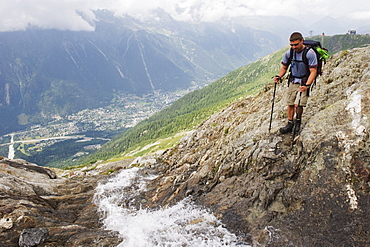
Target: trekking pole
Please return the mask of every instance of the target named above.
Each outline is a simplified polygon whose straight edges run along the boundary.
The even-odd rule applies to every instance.
[[[273,95],[272,106],[270,118],[269,129],[269,133],[270,133],[272,121],[274,106],[274,104],[276,92],[277,82],[276,84],[275,82]],[[280,83],[282,81],[281,77],[280,79]]]
[[[294,122],[292,136],[292,141],[291,146],[295,145],[294,144],[294,141],[296,133],[295,123]],[[302,93],[303,92],[300,92],[299,99],[297,107],[299,107],[301,99]]]
[[[269,129],[269,133],[270,133],[272,121],[274,107],[274,103],[276,91],[277,83],[276,84],[275,82],[273,95],[272,106],[270,118]]]

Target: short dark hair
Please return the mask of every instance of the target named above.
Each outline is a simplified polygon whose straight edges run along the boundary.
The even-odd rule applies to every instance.
[[[302,34],[298,32],[293,32],[295,33],[292,33],[290,37],[290,41],[302,40],[303,38]]]

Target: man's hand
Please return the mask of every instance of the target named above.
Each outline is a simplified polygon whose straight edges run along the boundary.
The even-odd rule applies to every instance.
[[[300,92],[304,92],[308,90],[310,86],[306,85],[302,85],[299,87],[300,91]]]
[[[281,77],[277,75],[273,77],[275,83],[279,83],[281,81]]]

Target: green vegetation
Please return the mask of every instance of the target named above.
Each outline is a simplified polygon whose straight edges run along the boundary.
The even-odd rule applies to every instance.
[[[249,65],[232,72],[219,80],[202,89],[194,91],[186,95],[175,102],[170,106],[154,115],[148,119],[139,123],[134,127],[118,136],[106,144],[96,153],[83,160],[83,163],[89,163],[93,160],[104,160],[122,155],[126,155],[131,151],[150,144],[160,139],[164,139],[169,138],[180,132],[190,130],[200,123],[208,117],[226,106],[232,102],[249,95],[253,95],[261,91],[265,84],[271,81],[271,77],[279,70],[281,57],[286,49],[283,49],[275,53]],[[144,152],[136,153],[142,155]]]
[[[192,92],[179,99],[170,106],[125,132],[117,136],[112,140],[107,143],[98,151],[92,155],[82,160],[80,164],[85,164],[100,160],[106,160],[114,157],[117,158],[126,156],[135,150],[139,150],[161,139],[169,138],[180,132],[186,131],[192,129],[214,113],[219,111],[230,103],[245,97],[259,93],[266,83],[271,82],[271,77],[275,75],[280,69],[280,62],[285,51],[289,48],[286,47],[278,51],[244,67],[238,69],[232,72],[204,88]],[[365,35],[338,35],[331,37],[324,37],[324,46],[328,49],[330,54],[343,50],[370,44],[370,37]],[[134,156],[142,155],[151,151],[150,149],[145,149],[140,152],[134,152]],[[312,37],[312,39],[321,40],[322,36]]]
[[[351,49],[357,47],[362,47],[366,45],[370,44],[370,36],[368,35],[351,35],[347,34],[345,35],[338,35],[324,38],[324,47],[325,47],[330,50],[328,51],[332,54],[336,52]],[[321,40],[319,36],[314,37],[318,40]]]
[[[8,155],[9,150],[8,145],[0,145],[0,156],[7,157]]]
[[[14,146],[15,152],[17,157],[42,166],[46,166],[46,165],[51,167],[62,168],[70,166],[74,164],[74,159],[78,158],[79,155],[85,155],[93,153],[94,150],[105,142],[100,139],[96,139],[86,140],[82,138],[76,139],[71,139],[56,141],[57,140],[37,141],[30,143],[15,143]]]

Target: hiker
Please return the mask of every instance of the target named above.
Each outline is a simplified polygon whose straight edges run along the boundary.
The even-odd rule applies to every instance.
[[[291,49],[287,51],[283,57],[282,64],[279,74],[274,77],[274,82],[278,83],[288,70],[289,65],[290,67],[290,74],[288,80],[288,88],[286,93],[286,97],[288,118],[288,124],[284,127],[280,128],[280,132],[284,134],[292,132],[297,134],[300,130],[302,113],[303,113],[303,107],[306,106],[309,95],[309,90],[311,85],[316,78],[317,72],[318,60],[314,51],[310,49],[306,52],[307,64],[304,61],[303,56],[306,45],[303,44],[304,39],[301,33],[295,32],[290,35],[290,43]],[[294,121],[294,114],[296,118]],[[291,51],[292,49],[292,57],[291,55]]]

